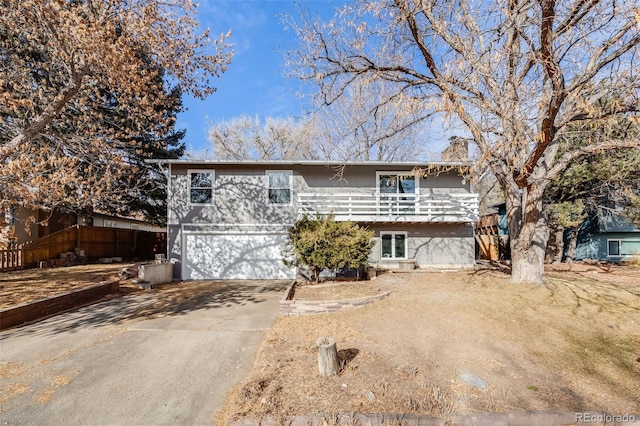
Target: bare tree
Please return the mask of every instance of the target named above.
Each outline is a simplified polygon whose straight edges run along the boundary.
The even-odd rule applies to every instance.
[[[218,122],[209,126],[209,140],[213,147],[213,157],[219,160],[268,160],[316,159],[317,155],[313,148],[316,137],[316,132],[312,122],[304,121],[297,121],[292,118],[279,118],[267,117],[263,123],[258,116],[252,117],[244,115],[232,119]]]
[[[416,159],[425,153],[426,139],[427,134],[423,112],[419,103],[414,100],[396,96],[396,88],[394,83],[381,80],[357,79],[339,97],[328,103],[321,93],[313,99],[317,107],[311,115],[318,133],[317,140],[317,149],[323,158],[338,160],[385,161],[394,160],[398,161]]]
[[[640,14],[637,3],[590,0],[391,0],[371,1],[362,0],[347,4],[330,22],[323,22],[304,13],[296,30],[301,41],[299,48],[290,54],[291,67],[298,70],[300,78],[317,83],[327,104],[344,95],[346,88],[363,78],[373,78],[394,83],[397,97],[421,100],[425,113],[439,113],[467,129],[480,153],[479,166],[489,166],[503,188],[506,198],[512,257],[512,282],[544,283],[544,258],[548,232],[543,213],[543,195],[550,181],[577,158],[599,151],[640,145],[638,133],[630,133],[622,140],[610,129],[622,117],[638,120],[640,76],[638,50],[640,39]],[[569,124],[596,123],[602,131],[581,146],[557,156],[560,141]],[[604,102],[614,92],[616,102]]]
[[[418,125],[421,120],[415,110],[417,104],[412,111],[409,105],[391,99],[387,94],[391,92],[389,83],[373,81],[369,84],[362,84],[347,88],[345,94],[329,105],[324,105],[319,98],[314,99],[316,107],[302,119],[266,117],[263,122],[259,117],[243,115],[209,125],[208,135],[213,149],[213,157],[220,160],[264,159],[310,159],[378,161],[414,159],[422,154],[424,129]]]
[[[55,206],[68,205],[80,208],[92,205],[95,200],[130,194],[133,188],[122,185],[122,176],[136,171],[129,155],[149,149],[141,135],[154,135],[161,128],[172,125],[175,102],[169,95],[169,81],[191,95],[203,97],[215,91],[210,80],[224,71],[233,53],[225,42],[227,34],[211,40],[207,31],[199,32],[195,5],[189,0],[0,0],[0,207],[11,205],[50,209]]]

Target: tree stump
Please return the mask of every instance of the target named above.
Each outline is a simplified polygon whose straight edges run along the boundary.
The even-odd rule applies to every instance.
[[[339,365],[336,342],[334,338],[326,336],[318,339],[316,343],[318,347],[318,366],[320,375],[324,377],[330,377],[336,375],[339,371]]]

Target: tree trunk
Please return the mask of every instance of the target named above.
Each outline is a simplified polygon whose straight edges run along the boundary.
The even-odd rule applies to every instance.
[[[544,255],[549,233],[545,226],[536,226],[534,239],[530,240],[522,237],[511,239],[511,282],[519,284],[531,284],[544,285]]]
[[[574,260],[576,255],[577,244],[578,230],[577,228],[573,228],[572,230],[571,228],[571,234],[568,248],[567,253],[566,262],[569,263],[573,263]]]
[[[563,257],[564,249],[564,226],[558,226],[555,231],[555,254],[553,260],[553,264],[557,264],[561,263]]]
[[[545,284],[544,271],[544,262],[549,233],[546,221],[542,213],[542,200],[543,188],[531,188],[516,192],[506,193],[507,210],[510,238],[512,268],[511,281],[518,284],[523,283],[541,285]]]
[[[330,377],[339,373],[339,363],[337,353],[337,347],[335,339],[331,337],[322,337],[317,340],[318,352],[318,366],[320,375],[324,377]]]

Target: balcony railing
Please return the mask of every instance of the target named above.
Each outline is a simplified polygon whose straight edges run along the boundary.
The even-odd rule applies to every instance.
[[[324,215],[335,214],[335,220],[342,221],[347,220],[365,222],[475,222],[478,218],[478,194],[460,193],[436,194],[388,194],[366,193],[337,193],[325,192],[323,193],[299,193],[297,199],[297,212],[299,217],[305,214],[313,216],[317,213]]]

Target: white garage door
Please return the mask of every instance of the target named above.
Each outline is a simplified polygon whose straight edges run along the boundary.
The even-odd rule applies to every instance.
[[[295,278],[295,268],[288,267],[283,264],[281,251],[286,241],[286,234],[253,235],[241,234],[186,234],[185,239],[185,245],[183,253],[183,279],[291,279]]]

